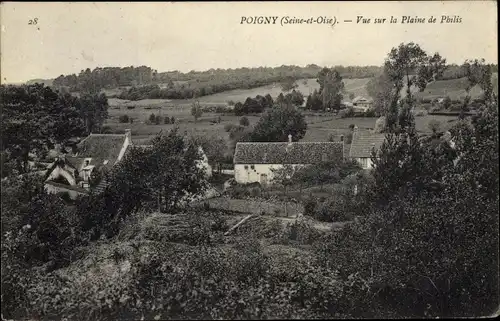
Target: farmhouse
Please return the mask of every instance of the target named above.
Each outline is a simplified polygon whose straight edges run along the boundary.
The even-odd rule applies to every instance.
[[[271,142],[237,143],[233,160],[234,164],[234,173],[236,182],[242,184],[257,182],[263,185],[272,184],[273,174],[273,170],[281,168],[285,165],[302,166],[316,164],[323,162],[343,162],[344,154],[343,150],[344,146],[344,141],[334,142],[292,142],[289,134],[289,142]]]
[[[72,153],[60,154],[47,170],[45,177],[45,189],[50,193],[67,192],[71,198],[75,198],[79,195],[86,195],[90,192],[101,193],[105,189],[108,184],[105,176],[113,166],[123,159],[127,152],[134,148],[147,148],[151,145],[134,145],[132,141],[131,131],[127,129],[124,134],[91,134],[76,145],[76,147]],[[212,173],[212,169],[208,162],[208,159],[202,148],[199,145],[198,150],[201,155],[201,160],[197,162],[197,166],[205,172],[206,177],[210,177]]]
[[[358,96],[353,99],[352,103],[355,110],[364,112],[371,108],[373,103],[372,99],[368,99],[361,96]]]
[[[106,185],[106,180],[104,177],[115,164],[122,160],[126,152],[132,145],[131,130],[126,130],[124,134],[91,134],[80,142],[72,152],[67,154],[62,153],[49,168],[46,175],[45,188],[48,192],[56,193],[61,192],[68,192],[72,198],[82,194],[87,194],[91,191],[101,192]]]
[[[356,160],[360,164],[363,169],[371,169],[373,165],[371,160],[372,150],[378,151],[385,139],[385,135],[380,133],[363,132],[359,132],[356,126],[353,133],[352,142],[349,153],[349,158]]]

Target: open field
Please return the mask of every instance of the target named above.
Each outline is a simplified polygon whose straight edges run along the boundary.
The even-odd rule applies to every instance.
[[[449,96],[453,100],[464,99],[466,95],[467,79],[465,78],[461,78],[457,79],[440,80],[427,85],[426,89],[420,93],[418,89],[412,90],[417,98],[429,99],[442,98]],[[481,88],[477,85],[472,88],[470,93],[472,98],[478,98],[482,92]],[[494,90],[498,95],[498,73],[492,73],[492,82]],[[406,96],[406,86],[402,91],[402,97]]]
[[[182,132],[186,131],[190,134],[228,137],[223,125],[230,124],[237,124],[240,117],[232,115],[224,115],[213,113],[206,113],[195,123],[190,113],[192,100],[147,99],[138,101],[131,101],[109,98],[109,118],[106,124],[114,132],[122,132],[127,128],[132,129],[134,140],[139,143],[145,143],[153,135],[163,130],[170,130],[175,126],[170,124],[148,125],[144,123],[152,112],[157,115],[172,117],[176,118],[176,125]],[[309,128],[303,141],[326,141],[331,134],[339,134],[348,130],[350,124],[355,124],[362,130],[372,129],[375,124],[376,118],[350,118],[340,119],[332,115],[318,114],[306,112],[306,120]],[[199,98],[201,105],[225,105],[231,100],[235,102],[243,101],[248,97],[270,94],[275,99],[281,91],[279,84],[274,84],[251,89],[242,89],[229,91]],[[449,95],[453,100],[465,96],[466,79],[457,79],[437,81],[429,85],[424,92],[416,92],[416,96],[420,98],[435,98]],[[443,130],[449,128],[456,117],[450,116],[425,115],[415,118],[418,132],[429,132],[428,123],[432,118],[441,121]],[[367,96],[366,88],[369,78],[362,79],[344,79],[346,91],[355,95]],[[302,79],[297,82],[299,90],[305,95],[320,87],[315,79]],[[119,116],[126,114],[134,120],[132,124],[118,122]],[[472,96],[477,97],[481,92],[477,85],[471,91]],[[253,126],[258,120],[259,116],[247,116]],[[494,73],[493,78],[496,90],[498,74]],[[220,117],[220,123],[215,122]]]
[[[161,115],[175,116],[178,122],[174,125],[170,124],[149,125],[144,122],[148,114],[156,111],[147,110],[147,112],[139,118],[135,118],[133,123],[119,123],[117,115],[111,116],[106,125],[110,128],[112,132],[120,133],[127,129],[131,129],[134,140],[137,144],[146,144],[151,137],[162,130],[167,131],[177,126],[181,132],[186,132],[190,135],[205,136],[213,136],[222,137],[229,140],[228,134],[224,129],[225,124],[238,124],[240,117],[232,115],[206,114],[195,123],[191,115],[186,112],[182,112],[172,113],[162,110]],[[330,135],[338,135],[348,133],[350,124],[355,124],[361,130],[369,130],[375,127],[376,118],[365,118],[361,117],[351,118],[339,118],[329,116],[306,116],[306,120],[308,124],[308,129],[302,141],[327,141]],[[415,117],[417,131],[424,133],[430,133],[428,126],[429,122],[434,119],[440,121],[442,130],[450,128],[457,119],[457,116],[426,115]],[[258,116],[247,116],[251,125],[256,124],[259,118]],[[222,121],[219,123],[214,123],[218,116]],[[128,115],[131,110],[127,110]]]

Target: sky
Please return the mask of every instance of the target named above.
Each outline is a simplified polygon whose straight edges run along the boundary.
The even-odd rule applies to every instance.
[[[390,50],[401,43],[416,42],[429,53],[438,52],[451,63],[462,63],[469,58],[482,58],[491,63],[497,63],[497,1],[428,1],[392,2],[162,2],[121,3],[63,2],[41,3],[2,2],[0,6],[1,76],[2,83],[16,83],[38,78],[54,78],[62,74],[77,74],[86,68],[135,66],[146,65],[161,72],[175,70],[182,71],[248,67],[317,64],[321,66],[346,65],[381,65]],[[279,24],[283,17],[336,19],[337,24]],[[241,24],[243,16],[248,21],[254,16],[277,17],[277,24]],[[425,18],[425,23],[401,24],[402,16]],[[371,24],[356,23],[358,15],[371,19]],[[454,23],[440,23],[443,15],[449,16]],[[385,23],[374,24],[374,18],[387,18]],[[427,23],[431,15],[437,18],[436,23]],[[391,16],[398,19],[397,23],[389,23]],[[36,24],[28,24],[36,18]]]

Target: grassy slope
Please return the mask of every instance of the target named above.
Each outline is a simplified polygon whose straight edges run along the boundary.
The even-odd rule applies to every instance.
[[[115,132],[121,132],[126,128],[131,128],[135,139],[138,143],[146,142],[150,136],[162,130],[172,129],[173,125],[147,125],[143,123],[151,113],[159,114],[163,116],[174,117],[182,122],[178,126],[180,130],[203,135],[215,135],[227,138],[227,134],[224,130],[224,125],[229,123],[236,124],[240,117],[205,113],[195,125],[190,114],[190,105],[193,100],[177,100],[149,99],[138,101],[129,101],[112,98],[108,100],[110,105],[110,118],[107,123]],[[335,119],[331,117],[306,115],[309,128],[305,137],[304,141],[326,141],[331,133],[337,133],[346,131],[350,124],[355,124],[362,129],[374,128],[375,119],[369,118]],[[282,91],[278,84],[249,89],[233,90],[199,98],[200,103],[205,105],[214,104],[226,104],[229,100],[238,101],[243,101],[248,97],[270,94],[275,98]],[[453,100],[465,96],[465,79],[454,79],[434,82],[428,86],[424,92],[416,92],[416,97],[434,98],[449,95]],[[346,91],[355,95],[367,96],[366,87],[369,79],[344,79]],[[427,125],[431,119],[438,119],[446,129],[455,117],[441,116],[424,116],[416,118],[417,129],[422,132],[429,132]],[[315,79],[302,79],[297,82],[299,90],[306,95],[320,87]],[[126,114],[134,119],[134,124],[118,124],[118,116]],[[476,97],[482,92],[476,85],[471,92],[472,96]],[[493,78],[495,88],[497,90],[498,74],[494,73]],[[258,117],[248,116],[252,125],[258,121]],[[222,123],[216,124],[210,123],[220,115]],[[127,106],[137,106],[133,109],[127,109]]]

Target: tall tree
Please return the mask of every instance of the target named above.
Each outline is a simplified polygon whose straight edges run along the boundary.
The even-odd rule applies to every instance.
[[[280,142],[280,141],[284,142],[288,140],[288,135],[292,135],[292,141],[298,141],[304,137],[307,129],[307,124],[303,115],[294,107],[290,105],[284,105],[286,106],[279,107],[279,106],[267,111],[259,120],[254,129],[251,135],[251,141],[262,142],[271,141]]]
[[[28,156],[30,152],[40,156],[55,143],[64,143],[69,138],[85,134],[84,118],[81,112],[81,100],[68,94],[60,94],[40,84],[20,86],[0,86],[0,102],[2,110],[2,124],[1,147],[8,159],[12,159],[16,164],[15,168],[19,174],[28,171]]]
[[[373,106],[376,111],[380,114],[386,114],[387,110],[391,103],[392,98],[394,94],[394,88],[393,84],[390,80],[386,72],[383,71],[381,74],[373,78],[371,78],[366,87],[367,93],[372,97],[373,101]]]
[[[417,88],[421,91],[425,89],[428,83],[439,78],[442,74],[444,70],[446,61],[437,53],[432,56],[428,56],[426,52],[417,44],[411,42],[407,44],[402,43],[398,47],[391,50],[385,62],[384,68],[387,75],[394,87],[394,92],[391,101],[390,107],[387,113],[386,130],[396,132],[413,126],[412,111],[415,104],[412,89]],[[402,90],[406,85],[406,99],[400,100]]]
[[[328,108],[333,109],[340,109],[340,105],[343,99],[344,85],[342,78],[339,73],[339,72],[335,70],[331,70],[325,75],[323,83],[323,87],[320,93],[322,97],[323,108],[326,109]]]
[[[202,107],[200,105],[198,101],[197,101],[193,103],[191,109],[191,114],[194,118],[194,119],[196,123],[199,118],[203,113]]]
[[[281,85],[282,91],[287,92],[288,92],[298,87],[297,83],[296,82],[296,78],[292,76],[289,76],[282,80]]]
[[[167,134],[159,133],[152,141],[152,147],[147,149],[135,148],[117,165],[110,178],[111,183],[109,191],[116,203],[120,205],[121,210],[128,212],[147,206],[168,211],[174,209],[187,197],[202,193],[206,186],[203,169],[198,165],[201,160],[201,156],[198,152],[197,146],[187,140],[174,129]]]
[[[80,112],[84,121],[86,128],[87,133],[92,133],[90,132],[96,131],[100,132],[104,122],[108,116],[108,100],[104,93],[99,94],[93,93],[85,93],[80,96],[79,103]]]

